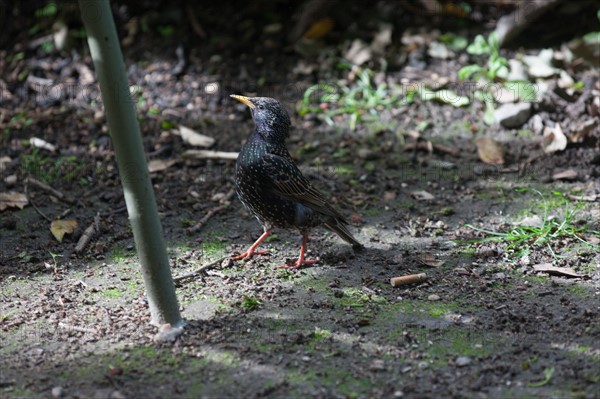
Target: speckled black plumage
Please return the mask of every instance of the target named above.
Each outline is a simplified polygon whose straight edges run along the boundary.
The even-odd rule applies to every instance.
[[[336,233],[356,249],[363,247],[346,228],[347,222],[340,213],[336,211],[302,174],[288,152],[285,143],[291,124],[287,112],[279,102],[271,98],[263,97],[250,98],[239,96],[232,96],[250,107],[255,124],[255,129],[242,148],[237,159],[235,178],[236,187],[239,198],[244,204],[258,219],[265,229],[265,234],[256,244],[266,237],[273,227],[296,228],[300,230],[304,238],[299,264],[306,263],[303,259],[303,253],[308,232],[311,228],[321,225]],[[248,251],[253,252],[255,245]],[[252,257],[250,252],[246,258]]]

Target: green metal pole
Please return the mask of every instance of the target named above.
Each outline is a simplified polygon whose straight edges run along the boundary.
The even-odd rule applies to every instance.
[[[79,0],[83,20],[87,33],[88,41],[100,88],[115,152],[129,217],[141,265],[141,270],[149,303],[152,324],[159,326],[168,323],[175,327],[183,324],[180,314],[156,203],[148,171],[139,128],[131,96],[123,59],[109,2],[108,0]]]

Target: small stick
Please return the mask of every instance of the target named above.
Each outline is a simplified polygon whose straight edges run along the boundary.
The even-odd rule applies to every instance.
[[[181,155],[185,158],[190,159],[224,159],[235,160],[238,156],[238,152],[228,152],[208,150],[187,150]]]
[[[212,216],[228,207],[230,205],[230,201],[233,197],[235,193],[235,189],[231,189],[226,195],[224,199],[225,203],[218,206],[212,208],[207,212],[205,216],[200,219],[196,224],[188,229],[188,233],[194,233],[201,229]]]
[[[393,287],[399,286],[419,283],[424,282],[427,278],[426,273],[420,273],[418,274],[414,274],[397,277],[391,278],[390,282]]]
[[[94,220],[86,229],[80,238],[75,248],[75,253],[79,253],[82,252],[92,238],[99,230],[100,216],[99,211],[94,218]]]
[[[439,144],[432,143],[433,149],[439,152],[447,154],[454,156],[460,156],[460,150],[455,148]],[[416,150],[416,148],[429,151],[430,150],[428,142],[419,142],[418,144],[414,143],[407,143],[404,147],[404,151]]]
[[[28,185],[26,183],[25,188],[25,195],[27,199],[27,200],[32,206],[37,213],[45,219],[50,222],[53,220],[46,215],[38,208],[29,195]]]
[[[75,201],[67,196],[61,192],[55,189],[47,184],[33,178],[28,177],[25,181],[26,184],[30,184],[47,192],[59,199],[71,204],[75,203]]]
[[[222,257],[212,262],[202,266],[199,268],[189,273],[179,276],[172,278],[175,283],[179,282],[183,280],[190,279],[199,275],[206,271],[216,267],[217,265],[221,264],[222,261],[230,257],[229,255]]]
[[[37,213],[49,222],[52,222],[52,219],[50,218],[41,211],[32,200],[33,199],[29,198],[28,199],[29,202]]]

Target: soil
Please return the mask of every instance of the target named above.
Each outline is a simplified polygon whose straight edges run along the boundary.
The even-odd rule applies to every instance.
[[[81,88],[95,83],[84,79],[93,66],[87,50],[66,53],[25,50],[26,37],[18,36],[2,52],[1,74],[10,93],[0,104],[3,162],[0,192],[27,192],[31,205],[2,211],[0,269],[0,396],[8,398],[62,397],[67,398],[260,398],[298,397],[349,398],[600,398],[600,254],[599,250],[600,130],[597,125],[581,143],[570,143],[564,151],[546,155],[540,148],[541,137],[529,131],[484,125],[480,103],[463,108],[418,101],[381,114],[401,127],[374,132],[361,123],[353,132],[341,116],[332,127],[314,114],[300,117],[295,108],[305,88],[315,83],[347,76],[347,72],[329,70],[325,61],[308,60],[281,41],[255,29],[237,43],[224,31],[205,46],[193,47],[194,33],[185,33],[186,65],[178,66],[177,39],[152,35],[123,48],[130,80],[140,90],[135,101],[148,159],[171,161],[170,166],[151,174],[175,278],[221,258],[215,267],[193,278],[178,279],[177,292],[186,326],[174,343],[155,343],[135,249],[102,106],[80,90],[58,97],[37,94],[32,83],[17,77],[22,72]],[[301,236],[295,231],[276,230],[263,247],[271,252],[246,262],[232,262],[228,255],[245,250],[262,232],[259,224],[230,193],[235,160],[184,158],[188,146],[174,131],[180,123],[215,139],[214,150],[237,151],[253,127],[247,109],[227,97],[233,93],[277,97],[289,108],[294,127],[288,143],[291,153],[314,183],[350,221],[356,237],[367,249],[357,253],[337,237],[319,228],[311,233],[308,256],[320,262],[294,271],[275,267],[297,257]],[[532,238],[512,247],[509,240],[483,241],[492,232],[506,232],[531,215],[567,222],[581,231],[570,236],[550,236],[543,242]],[[570,127],[584,118],[586,106],[554,96],[534,106],[537,114]],[[490,165],[480,162],[473,139],[476,134],[495,137],[506,147],[506,165]],[[437,73],[455,79],[459,61],[428,59],[422,75]],[[421,143],[443,145],[454,151],[412,151],[405,148],[422,121],[430,122],[420,137]],[[50,233],[50,220],[75,219],[79,227],[59,242]],[[75,252],[76,243],[97,214],[99,231],[81,254]],[[428,279],[420,284],[391,287],[390,278],[424,272]],[[598,71],[581,68],[575,77],[591,91],[598,81]],[[56,145],[56,151],[35,148],[27,144],[32,136]],[[27,177],[40,180],[62,193],[64,197],[24,182]],[[558,275],[536,272],[534,266],[548,263],[563,270]],[[291,72],[301,63],[314,64],[315,74],[302,75]],[[189,229],[215,208],[215,214],[193,234]],[[571,168],[577,175],[566,181],[552,176]],[[398,82],[405,71],[391,69],[385,77]],[[233,26],[246,20],[233,12]],[[119,10],[116,22],[128,20]],[[263,43],[255,50],[247,42]],[[25,61],[14,55],[26,51]]]

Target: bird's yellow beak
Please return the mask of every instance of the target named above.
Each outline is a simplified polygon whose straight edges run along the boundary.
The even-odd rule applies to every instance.
[[[252,109],[256,108],[255,107],[255,106],[251,101],[249,97],[247,97],[239,95],[230,95],[230,97],[231,97],[246,105]]]

